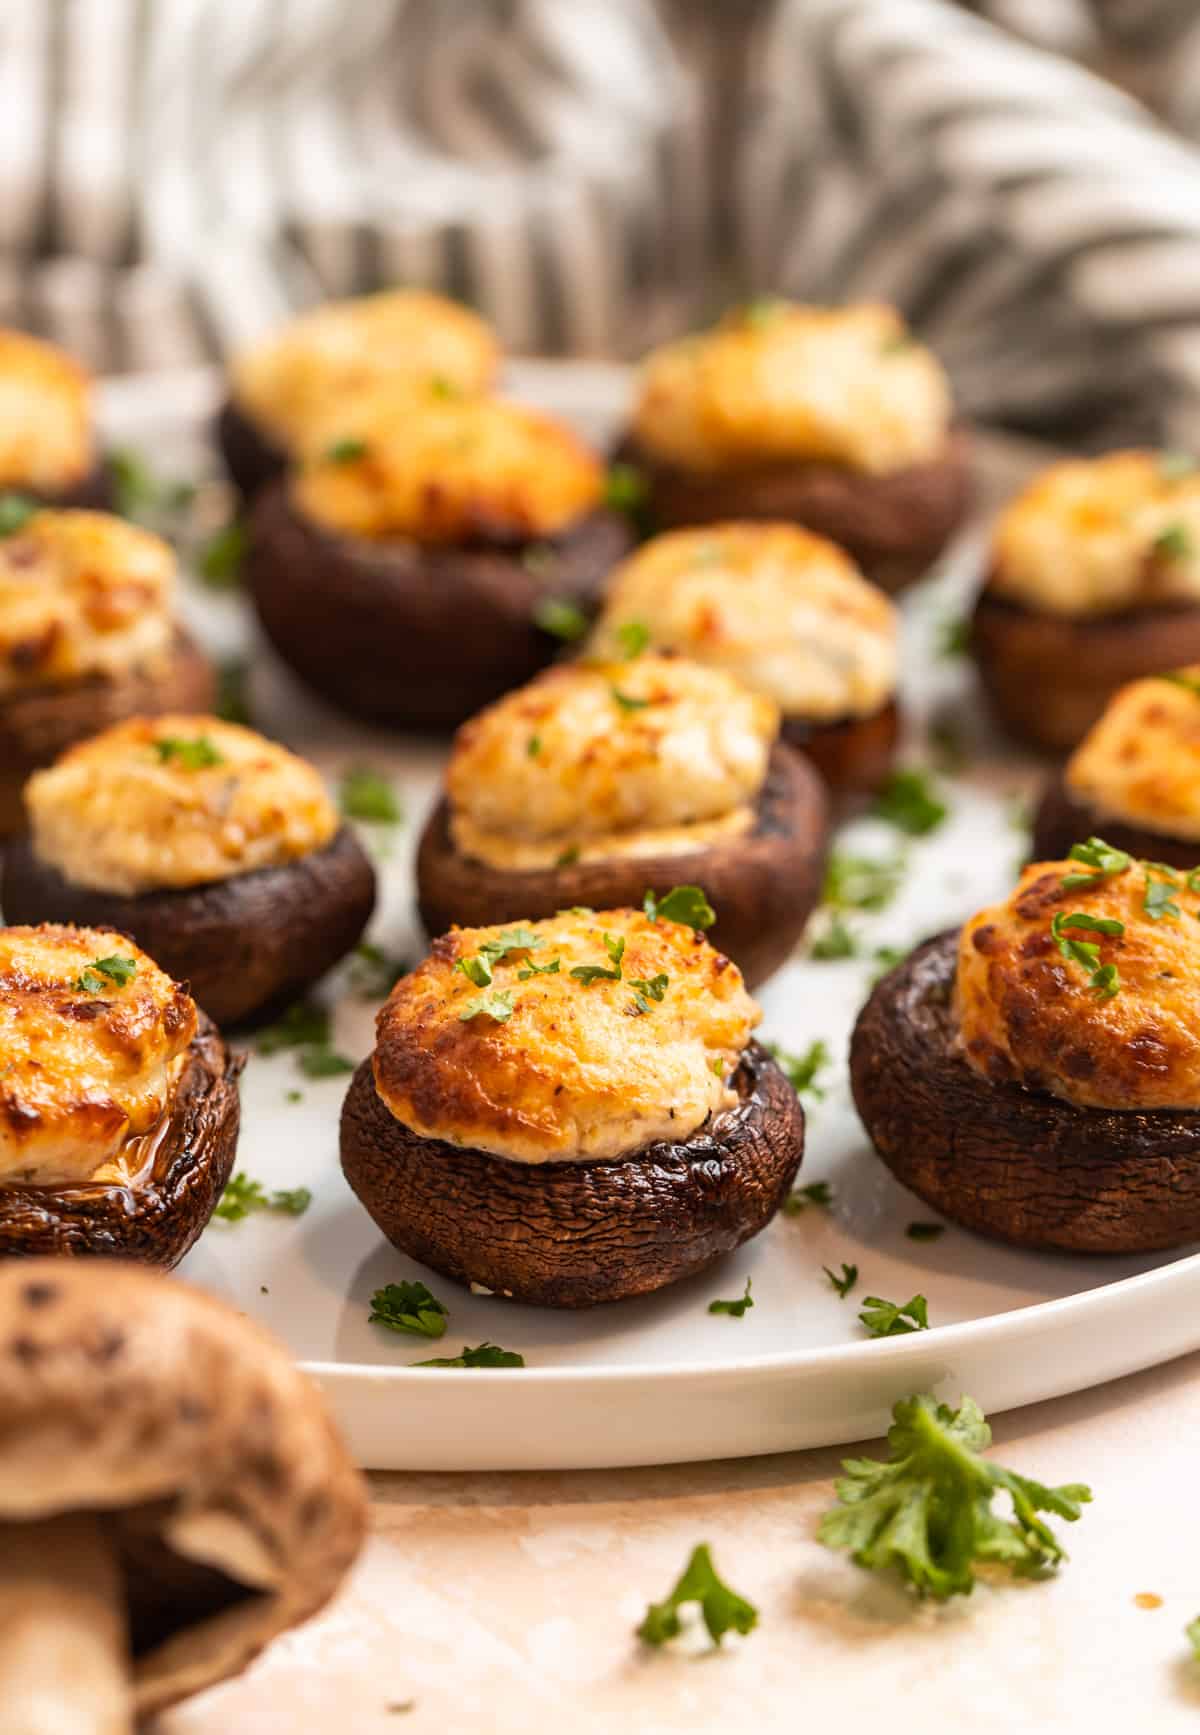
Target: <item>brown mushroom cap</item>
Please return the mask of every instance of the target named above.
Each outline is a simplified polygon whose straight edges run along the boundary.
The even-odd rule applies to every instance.
[[[126,931],[177,980],[186,982],[194,998],[221,1024],[231,1025],[271,1015],[319,978],[355,946],[373,913],[376,891],[374,868],[351,828],[342,825],[327,845],[279,866],[256,870],[193,888],[158,890],[130,896],[79,886],[36,856],[28,838],[19,839],[4,854],[1,901],[10,922],[66,921]]]
[[[277,1634],[314,1614],[329,1599],[359,1550],[367,1521],[364,1491],[317,1392],[276,1342],[236,1311],[191,1288],[132,1267],[111,1266],[98,1282],[94,1266],[48,1260],[0,1265],[0,1595],[7,1570],[4,1537],[70,1514],[94,1518],[97,1547],[121,1566],[130,1655],[112,1657],[113,1669],[126,1668],[131,1709],[144,1717],[242,1670]],[[65,1696],[73,1689],[68,1668],[56,1687]]]
[[[811,721],[795,716],[784,717],[781,738],[802,753],[819,771],[839,809],[851,806],[860,799],[876,794],[886,781],[892,769],[900,732],[900,711],[894,699],[876,711],[863,717],[848,716],[834,721]]]
[[[231,1055],[211,1020],[202,1013],[171,1101],[165,1125],[146,1137],[153,1150],[153,1166],[137,1187],[94,1183],[66,1185],[0,1184],[0,1257],[49,1254],[124,1257],[167,1269],[180,1262],[208,1223],[234,1168],[240,1121],[238,1078],[243,1063]]]
[[[211,663],[184,629],[176,631],[173,652],[165,668],[156,674],[134,668],[117,677],[93,677],[73,683],[26,690],[0,699],[0,838],[25,829],[22,791],[30,773],[52,763],[65,749],[115,723],[136,714],[156,715],[173,710],[208,712],[216,700],[216,677]]]
[[[469,546],[428,546],[402,540],[377,544],[334,535],[297,514],[283,483],[263,489],[252,515],[247,581],[264,630],[285,661],[310,686],[350,714],[402,727],[440,729],[455,725],[505,691],[528,680],[552,658],[558,643],[533,623],[538,600],[559,597],[590,613],[596,608],[605,575],[632,545],[632,530],[623,515],[603,509],[589,513],[558,536],[525,545],[478,542]]]
[[[1031,860],[1058,860],[1067,857],[1073,845],[1097,834],[1113,847],[1141,860],[1157,861],[1187,871],[1200,864],[1200,842],[1135,825],[1102,812],[1074,794],[1061,773],[1047,783],[1033,819]]]
[[[341,1161],[347,1180],[375,1222],[398,1249],[462,1284],[478,1284],[504,1297],[536,1305],[576,1309],[642,1295],[697,1273],[765,1228],[789,1193],[804,1150],[804,1113],[794,1090],[764,1048],[751,1041],[732,1082],[738,1104],[679,1144],[659,1140],[625,1160],[527,1165],[417,1135],[393,1116],[378,1096],[369,1059],[358,1068],[347,1093],[341,1120]]]
[[[1014,737],[1046,752],[1065,752],[1079,743],[1119,688],[1138,678],[1200,660],[1200,605],[1154,607],[1098,616],[1068,617],[1032,610],[984,589],[978,598],[970,623],[970,647],[985,693],[999,720]]]
[[[245,501],[249,502],[263,486],[284,474],[288,465],[288,453],[258,424],[254,421],[230,397],[219,409],[213,429],[216,444],[231,480]]]
[[[503,870],[460,853],[451,838],[448,803],[443,799],[432,812],[420,839],[416,868],[420,914],[427,931],[436,937],[454,925],[472,927],[545,917],[576,906],[595,909],[640,908],[647,888],[663,893],[681,881],[702,887],[717,916],[716,925],[705,935],[711,945],[735,961],[750,986],[765,979],[783,963],[801,936],[821,892],[828,832],[827,802],[821,784],[806,762],[788,748],[776,744],[756,806],[756,823],[751,831],[684,855],[608,858],[537,870]]]
[[[643,472],[649,487],[648,511],[659,530],[747,519],[792,521],[833,540],[853,557],[866,576],[891,593],[923,577],[964,519],[970,503],[969,439],[964,429],[953,429],[942,454],[935,460],[879,475],[862,473],[840,464],[811,461],[757,463],[719,471],[694,473],[660,462],[630,438],[621,447],[620,456]]]
[[[954,1051],[955,1023],[951,1004],[959,936],[951,931],[926,942],[878,984],[860,1015],[851,1041],[850,1064],[854,1102],[878,1154],[899,1180],[945,1217],[982,1233],[1027,1247],[1114,1253],[1152,1251],[1181,1245],[1200,1237],[1200,1111],[1127,1112],[1078,1107],[1053,1096],[1013,1084],[990,1082],[970,1068]]]

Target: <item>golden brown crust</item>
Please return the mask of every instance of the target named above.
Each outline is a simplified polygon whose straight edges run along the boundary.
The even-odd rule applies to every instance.
[[[1031,852],[1034,859],[1047,860],[1065,857],[1074,845],[1098,834],[1113,847],[1138,858],[1160,861],[1186,872],[1200,864],[1200,846],[1193,839],[1176,837],[1152,828],[1129,825],[1077,799],[1059,774],[1049,778],[1036,810],[1032,827]]]
[[[1071,757],[1064,775],[1074,798],[1128,826],[1153,830],[1178,838],[1191,837],[1196,858],[1200,860],[1200,666],[1132,683],[1119,691]]]
[[[91,419],[91,381],[84,369],[62,350],[19,331],[0,328],[0,490],[22,490],[40,497],[63,496],[84,485],[95,463]]]

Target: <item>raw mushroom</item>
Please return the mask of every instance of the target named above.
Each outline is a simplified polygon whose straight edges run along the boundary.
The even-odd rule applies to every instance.
[[[317,1392],[272,1339],[236,1312],[185,1285],[132,1266],[31,1259],[0,1264],[0,1699],[4,1735],[126,1735],[134,1722],[242,1670],[276,1635],[312,1615],[332,1594],[361,1547],[366,1518],[365,1492]]]

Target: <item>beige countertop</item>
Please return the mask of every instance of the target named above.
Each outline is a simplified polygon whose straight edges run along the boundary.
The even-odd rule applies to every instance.
[[[815,1543],[840,1451],[656,1469],[526,1475],[392,1475],[373,1478],[374,1536],[349,1585],[321,1618],[278,1643],[242,1680],[212,1691],[162,1720],[154,1735],[374,1735],[402,1728],[416,1735],[528,1735],[531,1730],[677,1735],[879,1731],[901,1735],[970,1728],[971,1735],[1200,1729],[1200,1665],[1191,1663],[1182,1627],[1200,1611],[1200,1498],[1194,1473],[1200,1427],[1200,1353],[1144,1375],[997,1418],[995,1455],[1045,1482],[1089,1481],[1096,1497],[1077,1526],[1062,1526],[1072,1559],[1050,1583],[991,1583],[945,1607],[922,1606]],[[631,1635],[648,1602],[666,1595],[695,1543],[709,1541],[722,1576],[760,1607],[759,1629],[713,1653],[700,1644],[647,1653]],[[1161,1607],[1139,1607],[1139,1593],[1162,1598]]]

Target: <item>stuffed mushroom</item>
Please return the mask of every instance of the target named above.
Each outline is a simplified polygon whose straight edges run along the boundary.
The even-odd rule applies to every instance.
[[[734,311],[711,331],[678,340],[652,353],[644,363],[631,431],[622,450],[647,479],[649,514],[660,529],[748,518],[796,522],[841,544],[875,582],[892,592],[924,575],[962,521],[970,499],[966,439],[954,423],[949,384],[937,359],[910,336],[896,312],[887,306],[808,307],[769,297]]]
[[[898,617],[894,604],[860,574],[849,557],[832,542],[787,524],[731,523],[659,535],[625,560],[613,573],[590,649],[601,658],[621,655],[621,647],[642,642],[723,669],[776,702],[782,714],[782,738],[812,760],[842,807],[880,788],[891,768],[900,731],[896,689],[898,670]]]
[[[0,517],[12,507],[4,496],[62,506],[106,507],[112,503],[111,478],[98,453],[94,428],[91,377],[74,359],[57,347],[18,331],[0,328]]]
[[[6,853],[2,901],[8,918],[31,922],[72,920],[115,927],[131,934],[191,990],[210,1016],[230,1025],[268,1014],[300,993],[353,948],[371,915],[375,893],[374,870],[351,829],[342,823],[315,767],[250,730],[199,714],[130,719],[69,750],[55,765],[31,778],[26,793],[30,832]]]
[[[435,942],[430,957],[397,984],[377,1018],[377,1047],[351,1082],[341,1117],[341,1153],[346,1179],[392,1244],[445,1276],[517,1301],[570,1309],[645,1294],[701,1271],[764,1228],[788,1194],[802,1155],[805,1119],[795,1092],[752,1033],[760,1015],[736,967],[688,925],[627,910],[579,911],[509,928],[457,929]]]
[[[1062,772],[1049,781],[1034,818],[1033,849],[1038,859],[1065,855],[1075,844],[1099,832],[1117,849],[1191,871],[1200,860],[1200,664],[1134,682],[1119,690],[1071,756]]]
[[[598,459],[569,429],[537,411],[497,399],[392,390],[346,405],[325,422],[297,470],[260,494],[252,519],[247,577],[263,628],[286,662],[314,689],[351,714],[402,727],[449,728],[548,662],[559,643],[541,623],[556,610],[584,623],[598,603],[603,578],[632,542],[628,519],[602,505],[605,473]]]
[[[108,928],[45,925],[0,928],[0,1256],[50,1254],[127,1257],[166,1268],[178,1263],[207,1223],[233,1168],[239,1123],[238,1068],[214,1026],[180,985],[124,934]]]
[[[970,644],[985,691],[999,719],[1013,735],[1043,750],[1060,753],[1077,745],[1117,689],[1131,680],[1200,659],[1200,469],[1180,454],[1132,450],[1057,463],[1041,474],[1001,514],[993,538],[990,573],[971,620]]]
[[[859,1018],[850,1047],[854,1100],[879,1156],[899,1179],[943,1215],[972,1229],[1021,1245],[1084,1252],[1130,1253],[1175,1247],[1200,1237],[1200,895],[1194,879],[1158,862],[1142,862],[1094,838],[1065,859],[1030,865],[1010,899],[978,914],[960,930],[928,941],[879,983]]]
[[[107,514],[80,510],[24,509],[0,523],[0,838],[22,826],[21,792],[28,776],[73,743],[130,714],[160,712],[170,708],[208,709],[215,693],[215,671],[173,613],[177,563],[171,549],[159,537]]]
[[[493,382],[500,359],[493,333],[475,313],[439,295],[403,288],[325,304],[294,319],[268,339],[244,351],[232,364],[229,398],[218,416],[217,438],[229,475],[246,498],[285,470],[291,456],[302,448],[314,418],[331,405],[346,404],[384,382],[470,395],[486,390]]]
[[[818,778],[800,756],[777,741],[778,713],[774,703],[723,672],[679,659],[647,655],[623,662],[560,664],[474,718],[459,731],[446,774],[446,793],[426,824],[417,857],[419,908],[428,932],[548,916],[569,906],[640,906],[647,891],[662,893],[682,879],[701,887],[716,919],[711,942],[734,959],[749,982],[760,981],[787,959],[820,895],[827,836],[826,800]]]

